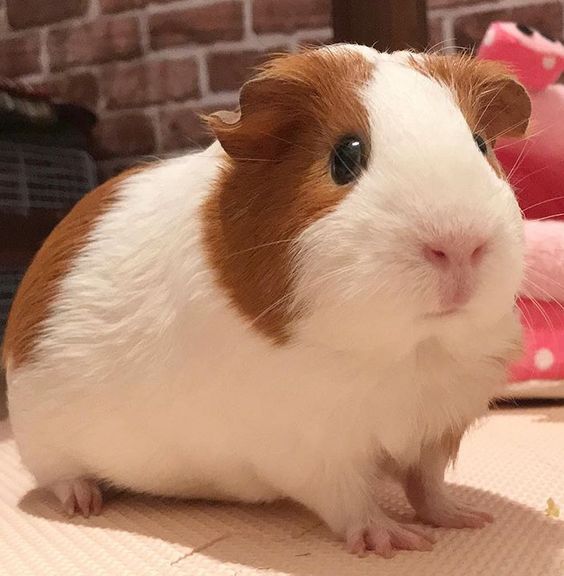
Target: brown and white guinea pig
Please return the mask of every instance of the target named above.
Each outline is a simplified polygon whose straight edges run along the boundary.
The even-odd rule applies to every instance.
[[[505,377],[505,364],[519,348],[520,334],[513,303],[522,273],[522,219],[514,195],[493,157],[491,143],[500,134],[523,134],[531,108],[525,90],[499,66],[461,56],[385,54],[360,46],[336,45],[273,59],[241,92],[239,113],[218,113],[206,119],[218,140],[205,150],[121,175],[86,196],[53,232],[35,258],[17,293],[7,328],[4,350],[12,424],[23,461],[41,485],[56,493],[66,512],[99,513],[102,505],[101,484],[157,495],[262,502],[288,496],[312,509],[357,553],[369,549],[388,557],[398,549],[429,549],[432,537],[416,526],[398,523],[383,512],[378,503],[379,484],[389,475],[402,483],[419,519],[436,526],[481,528],[491,517],[451,499],[442,479],[467,427],[486,412],[491,392]]]

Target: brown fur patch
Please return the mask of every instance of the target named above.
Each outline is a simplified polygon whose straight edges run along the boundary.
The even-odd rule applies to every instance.
[[[333,209],[350,190],[352,186],[337,186],[330,177],[329,160],[333,147],[341,137],[352,134],[360,136],[366,145],[370,144],[368,115],[360,100],[359,89],[371,76],[374,66],[357,53],[312,50],[276,58],[241,89],[240,115],[213,115],[207,120],[229,156],[223,167],[214,192],[206,203],[203,214],[205,241],[209,257],[221,283],[241,313],[265,334],[278,343],[283,343],[289,337],[289,327],[296,313],[290,311],[293,277],[291,257],[292,241],[309,225]]]
[[[419,511],[428,504],[429,490],[439,490],[442,484],[444,471],[449,463],[456,463],[461,441],[466,429],[457,430],[453,429],[444,433],[442,437],[435,442],[422,446],[419,464],[403,470],[398,480],[404,484],[406,495],[415,510]]]
[[[460,447],[460,444],[466,430],[467,429],[454,430],[456,429],[451,429],[443,434],[439,441],[434,445],[429,446],[427,449],[429,453],[440,453],[448,456],[449,462],[455,462],[457,458]]]
[[[453,93],[473,133],[481,134],[493,147],[496,139],[502,136],[523,136],[526,132],[531,112],[531,102],[525,88],[512,76],[504,65],[493,61],[478,60],[466,54],[448,55],[425,54],[418,57],[413,57],[410,62],[415,69],[447,86]],[[488,158],[493,168],[500,175],[504,174],[491,149]]]
[[[429,461],[435,458],[441,461],[443,460],[449,463],[454,463],[457,458],[461,441],[465,433],[465,429],[457,430],[453,429],[446,432],[435,442],[422,445],[421,450],[420,461],[417,465],[407,468],[393,458],[389,453],[384,451],[379,462],[380,467],[384,473],[398,481],[403,483],[408,481],[412,482],[421,480],[421,470],[429,465]]]
[[[18,289],[11,308],[6,328],[3,349],[3,362],[5,367],[10,358],[12,369],[32,360],[35,345],[40,335],[42,324],[48,316],[50,306],[57,293],[60,282],[70,268],[73,258],[86,243],[89,234],[95,223],[111,206],[115,198],[115,194],[120,184],[131,175],[143,168],[137,168],[126,172],[108,181],[82,198],[56,227],[49,236],[32,261]]]

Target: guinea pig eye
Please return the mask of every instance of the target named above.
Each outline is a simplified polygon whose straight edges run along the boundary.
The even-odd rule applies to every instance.
[[[486,142],[480,135],[476,134],[473,135],[474,139],[474,140],[480,151],[483,155],[486,155],[488,151],[488,146]]]
[[[366,166],[366,157],[364,144],[360,138],[356,136],[346,136],[339,141],[334,147],[330,159],[331,171],[331,175],[334,181],[338,185],[344,185],[352,182],[357,179],[362,171]]]

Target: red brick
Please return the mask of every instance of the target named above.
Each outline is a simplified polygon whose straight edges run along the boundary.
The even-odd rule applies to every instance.
[[[99,0],[101,9],[103,13],[116,13],[133,9],[141,8],[146,6],[151,0]]]
[[[168,101],[181,100],[198,97],[200,93],[199,86],[199,69],[196,60],[192,58],[170,60],[137,62],[132,64],[115,65],[105,70],[103,76],[104,91],[107,99],[107,107],[111,109],[144,106]]]
[[[430,18],[428,21],[428,33],[429,37],[428,46],[433,49],[433,51],[442,49],[445,44],[445,38],[443,37],[442,20],[438,18]]]
[[[257,33],[280,32],[291,32],[305,28],[319,28],[329,26],[331,22],[331,0],[254,0],[253,7],[253,23],[254,29]]]
[[[298,42],[298,46],[301,48],[322,46],[328,44],[332,42],[332,32],[328,33],[322,30],[318,30],[316,31],[312,31],[308,34],[302,36]]]
[[[101,118],[94,129],[94,149],[96,158],[103,159],[149,154],[155,151],[156,142],[153,124],[150,118],[142,113],[128,113],[121,116]]]
[[[472,47],[480,43],[490,23],[495,20],[516,21],[537,29],[556,38],[560,38],[562,34],[562,6],[560,2],[554,1],[542,5],[526,6],[473,14],[461,17],[455,21],[455,29],[456,45],[466,47]]]
[[[284,47],[278,49],[274,49],[268,53],[259,51],[225,52],[218,52],[209,54],[207,59],[209,82],[212,91],[234,90],[238,90],[242,85],[253,73],[253,69],[269,58],[272,53],[277,53],[285,51]]]
[[[68,102],[82,105],[94,111],[98,102],[99,90],[97,79],[92,73],[86,72],[68,72],[55,76],[35,85],[37,89],[46,94],[55,98]]]
[[[59,22],[67,19],[84,15],[87,11],[90,0],[6,0],[8,21],[12,28],[19,29]]]
[[[0,76],[15,77],[22,75],[41,72],[39,35],[36,33],[29,33],[24,36],[8,39],[0,40]]]
[[[160,114],[159,120],[163,137],[162,143],[163,151],[170,151],[183,150],[191,148],[196,148],[208,145],[213,139],[213,137],[205,124],[199,119],[199,114],[204,113],[210,113],[218,109],[188,107],[184,107],[174,110],[163,110]],[[234,109],[236,104],[232,106],[227,106],[224,108]]]
[[[114,60],[123,60],[132,58],[141,54],[140,37],[137,18],[132,16],[112,19],[103,19],[77,26],[54,29],[49,32],[48,45],[51,62],[52,70],[62,70],[73,66],[102,63]]]
[[[156,49],[184,44],[199,43],[206,44],[221,40],[240,40],[243,36],[243,17],[242,4],[237,0],[230,0],[215,4],[154,14],[149,18],[149,27],[152,47]]]

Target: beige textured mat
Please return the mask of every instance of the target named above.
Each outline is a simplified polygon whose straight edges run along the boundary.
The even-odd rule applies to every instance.
[[[89,520],[64,520],[48,496],[30,490],[33,484],[20,465],[7,423],[0,423],[0,575],[5,576],[103,576],[182,576],[248,576],[252,575],[335,576],[363,575],[402,576],[564,576],[564,519],[548,518],[544,513],[547,499],[551,497],[564,508],[564,407],[514,412],[498,412],[465,440],[457,469],[450,476],[454,489],[468,500],[492,511],[497,519],[495,524],[479,532],[436,530],[439,541],[432,553],[401,553],[391,561],[372,557],[361,559],[346,554],[316,518],[294,506],[285,503],[264,507],[240,507],[230,505],[170,502],[129,496],[116,497],[108,503],[103,516]],[[406,511],[403,499],[394,492],[386,496],[388,507]]]

